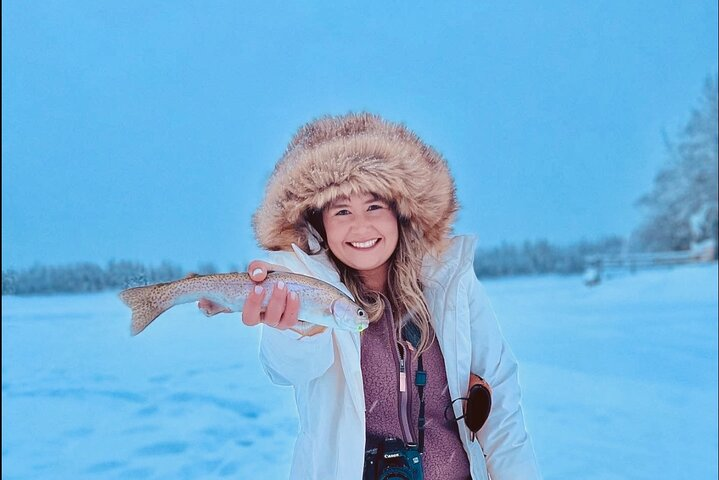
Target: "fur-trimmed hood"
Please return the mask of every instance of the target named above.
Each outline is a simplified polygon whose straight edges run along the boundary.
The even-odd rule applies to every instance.
[[[439,153],[402,125],[389,122],[376,115],[360,113],[341,116],[326,116],[310,122],[299,129],[276,166],[269,180],[263,201],[253,216],[253,226],[259,245],[267,250],[290,250],[292,242],[308,252],[313,231],[307,220],[308,211],[319,210],[340,196],[348,196],[359,193],[372,193],[395,203],[398,215],[414,229],[424,241],[428,250],[442,251],[451,231],[453,221],[458,208],[454,183],[445,160]]]

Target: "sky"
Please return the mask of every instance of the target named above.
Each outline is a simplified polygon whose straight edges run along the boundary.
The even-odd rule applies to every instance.
[[[561,1],[336,2],[132,1],[119,2],[61,1],[2,2],[2,268],[22,268],[37,262],[55,264],[128,258],[154,264],[166,259],[191,268],[201,262],[239,265],[259,255],[249,223],[272,169],[297,127],[321,115],[368,111],[405,124],[444,155],[455,177],[462,208],[454,231],[478,235],[481,247],[543,238],[560,244],[612,235],[628,235],[643,218],[634,201],[651,188],[653,178],[665,159],[664,138],[675,138],[700,100],[705,79],[717,72],[717,5],[715,1],[591,2]]]

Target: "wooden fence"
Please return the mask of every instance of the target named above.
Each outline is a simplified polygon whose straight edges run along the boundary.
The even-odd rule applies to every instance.
[[[629,271],[633,272],[641,269],[695,263],[701,263],[714,261],[716,257],[716,247],[711,247],[694,250],[665,252],[650,252],[603,255],[594,255],[584,258],[587,266],[584,276],[584,282],[588,285],[594,285],[600,283],[601,279],[609,272],[624,271]]]

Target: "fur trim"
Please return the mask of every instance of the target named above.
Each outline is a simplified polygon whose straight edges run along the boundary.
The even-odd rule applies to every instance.
[[[340,196],[361,193],[372,193],[396,203],[398,215],[420,234],[429,250],[442,251],[449,236],[458,205],[454,183],[445,160],[437,151],[423,143],[417,136],[402,125],[388,122],[376,115],[361,113],[342,116],[326,116],[311,122],[299,129],[276,166],[268,182],[264,200],[253,216],[253,226],[259,245],[267,250],[290,250],[293,242],[307,252],[310,232],[306,218],[308,212],[320,209]]]

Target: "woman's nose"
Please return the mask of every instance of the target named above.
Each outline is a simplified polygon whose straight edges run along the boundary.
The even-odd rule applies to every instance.
[[[361,214],[353,216],[352,229],[358,231],[360,231],[371,227],[371,221],[368,216]]]

